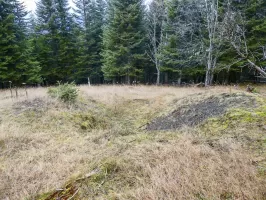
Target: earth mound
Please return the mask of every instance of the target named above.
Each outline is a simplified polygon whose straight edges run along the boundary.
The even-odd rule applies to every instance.
[[[22,113],[26,111],[33,111],[35,112],[42,111],[48,108],[48,104],[49,105],[52,103],[40,98],[36,98],[32,100],[27,100],[20,102],[15,103],[13,106],[13,108],[16,114],[18,114]]]
[[[193,95],[185,98],[176,103],[180,104],[180,106],[168,115],[157,118],[147,125],[147,130],[169,130],[176,129],[180,128],[184,126],[192,127],[196,126],[200,124],[205,120],[209,118],[220,116],[226,113],[227,110],[233,108],[253,108],[257,106],[256,99],[252,96],[248,95],[244,93],[240,93],[228,94],[225,93],[223,94],[207,97],[201,97]]]

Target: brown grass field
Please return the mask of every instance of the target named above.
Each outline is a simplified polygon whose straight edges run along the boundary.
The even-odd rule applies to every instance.
[[[9,90],[0,91],[0,199],[7,200],[54,200],[81,199],[118,200],[122,199],[159,200],[220,200],[261,200],[266,199],[266,86],[258,87],[259,94],[246,93],[244,88],[236,89],[232,87],[189,88],[142,86],[80,86],[78,101],[73,105],[69,105],[48,97],[46,88],[37,88],[27,89],[28,97],[23,89],[18,90],[19,98],[11,98]],[[210,112],[208,118],[200,121],[197,125],[190,126],[185,123],[177,129],[157,130],[148,130],[147,125],[166,116],[176,122],[172,115],[177,110],[182,108],[182,114],[178,113],[177,118],[183,119],[185,113],[191,113],[196,116],[202,115],[203,111],[193,110],[196,105],[208,104],[214,97],[218,107],[226,104],[226,109],[223,114],[215,115]],[[225,99],[219,100],[222,94]],[[227,104],[222,103],[228,100]]]

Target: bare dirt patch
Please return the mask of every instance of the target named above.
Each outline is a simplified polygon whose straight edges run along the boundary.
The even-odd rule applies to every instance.
[[[166,130],[177,129],[186,126],[192,127],[201,124],[205,120],[209,118],[216,117],[225,114],[228,109],[235,108],[251,108],[256,107],[256,101],[255,97],[247,95],[244,93],[240,93],[228,94],[224,93],[219,95],[211,96],[204,99],[203,97],[199,102],[197,96],[194,95],[187,97],[176,103],[182,105],[176,109],[172,112],[166,116],[159,117],[146,126],[148,130]]]
[[[13,107],[15,114],[19,114],[24,112],[27,111],[32,111],[37,112],[42,111],[47,109],[50,104],[52,104],[52,103],[40,98],[36,98],[32,100],[27,100],[20,102],[15,103],[13,106]]]

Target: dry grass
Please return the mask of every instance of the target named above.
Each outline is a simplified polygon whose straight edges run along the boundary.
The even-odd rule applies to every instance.
[[[149,175],[147,180],[142,184],[138,190],[134,192],[136,199],[150,200],[177,199],[210,199],[214,200],[223,199],[264,199],[263,193],[265,189],[264,182],[258,178],[256,168],[252,165],[251,158],[240,146],[232,141],[225,140],[220,142],[224,149],[215,149],[205,144],[193,144],[193,139],[189,138],[181,138],[179,141],[172,144],[157,145],[157,148],[152,148],[151,152],[141,154],[144,166],[143,167]]]
[[[0,91],[0,199],[36,199],[37,195],[63,187],[66,182],[73,180],[107,163],[115,166],[110,170],[102,170],[104,173],[87,180],[79,185],[80,189],[77,199],[188,199],[263,199],[263,193],[265,189],[263,179],[257,175],[257,168],[252,163],[251,151],[244,150],[241,142],[220,137],[217,146],[213,147],[206,143],[205,137],[190,133],[199,132],[185,127],[185,133],[191,136],[181,136],[182,131],[166,132],[148,132],[141,127],[155,117],[171,110],[177,100],[189,95],[206,94],[206,95],[235,92],[225,87],[218,87],[205,89],[193,88],[152,87],[144,86],[133,87],[107,86],[91,87],[80,86],[81,95],[77,105],[69,107],[48,97],[45,88],[28,89],[28,99],[23,94],[24,90],[19,90],[20,98],[11,100],[9,91]],[[99,125],[88,129],[82,128],[84,124],[90,123],[91,118],[87,116],[93,116]],[[43,100],[36,103],[36,98]]]
[[[17,99],[16,96],[15,90],[12,90],[12,94],[13,98],[11,98],[11,94],[10,90],[0,90],[0,111],[4,108],[6,108],[11,107],[13,103],[19,102],[27,100],[32,100],[36,98],[48,99],[47,98],[47,93],[46,95],[47,89],[45,88],[31,88],[27,89],[28,96],[27,98],[25,89],[17,89],[18,97]]]
[[[194,87],[188,88],[163,87],[149,86],[136,86],[138,87],[132,86],[100,86],[91,88],[83,85],[80,89],[83,93],[92,98],[103,103],[111,105],[118,103],[117,100],[132,100],[137,99],[152,100],[154,101],[159,99],[167,102],[164,103],[168,103],[174,99],[182,98],[192,94],[195,94],[204,92],[213,93],[213,92],[218,93],[229,92],[231,88],[223,87],[212,87],[207,89],[203,88],[198,88]]]

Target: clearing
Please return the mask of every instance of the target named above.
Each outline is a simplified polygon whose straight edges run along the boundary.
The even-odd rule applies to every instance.
[[[72,106],[48,97],[46,88],[36,88],[28,89],[28,99],[24,90],[18,90],[19,98],[11,100],[9,91],[0,91],[0,199],[8,200],[27,199],[45,200],[90,199],[139,199],[145,200],[192,199],[199,200],[266,199],[266,87],[259,87],[260,94],[247,94],[243,88],[238,90],[228,87],[192,88],[158,87],[148,86],[80,86],[78,101]]]

